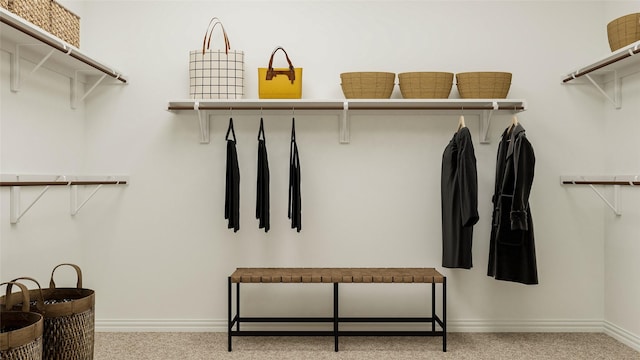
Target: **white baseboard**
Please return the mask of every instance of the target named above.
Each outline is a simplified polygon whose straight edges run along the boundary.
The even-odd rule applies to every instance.
[[[628,331],[618,326],[607,321],[603,321],[604,328],[604,332],[608,335],[638,351],[640,351],[640,337],[631,333]]]
[[[499,321],[479,320],[452,320],[447,323],[449,332],[601,332],[606,331],[602,320],[535,320],[509,321],[503,320]],[[96,319],[96,331],[101,332],[227,332],[227,319],[196,320],[155,320],[151,319],[131,320],[104,320]],[[316,330],[320,328],[330,326],[330,324],[248,324],[243,327],[248,330],[279,329],[285,328],[293,330]],[[400,325],[396,324],[371,324],[371,327],[382,328],[390,330],[403,329],[412,330],[421,325],[409,323]],[[638,338],[627,332],[617,330],[612,326],[611,332],[624,335],[626,339]],[[350,329],[356,326],[360,328],[367,325],[346,323],[340,326],[344,329]]]

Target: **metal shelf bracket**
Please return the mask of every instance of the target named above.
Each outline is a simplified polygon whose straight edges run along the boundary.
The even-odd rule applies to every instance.
[[[343,110],[342,115],[340,119],[340,126],[339,143],[344,144],[350,144],[350,125],[349,110],[349,106],[348,101],[344,101],[343,106]]]
[[[479,115],[479,119],[480,143],[485,144],[490,144],[489,133],[490,127],[493,111],[499,109],[498,103],[495,100],[492,105],[494,109],[488,110],[482,110]]]
[[[613,71],[614,91],[613,98],[610,97],[604,90],[601,85],[596,82],[589,74],[584,75],[595,88],[610,102],[614,105],[616,109],[621,109],[621,84],[620,77],[617,71]]]
[[[194,101],[194,109],[197,113],[200,130],[200,144],[206,144],[210,143],[210,115],[208,111],[202,110],[199,109],[199,101]]]
[[[640,175],[635,175],[627,176],[622,175],[618,176],[561,176],[561,185],[588,185],[603,202],[614,212],[616,216],[621,216],[620,201],[620,187],[625,185],[634,187],[640,185]],[[611,201],[599,190],[594,185],[600,185],[613,186],[613,199]]]
[[[101,184],[96,186],[96,187],[82,203],[78,206],[78,185],[70,185],[70,212],[72,216],[75,216],[86,203],[101,189],[103,185]]]
[[[12,92],[19,92],[21,85],[23,79],[20,72],[20,48],[27,46],[45,46],[42,44],[16,44],[14,53],[10,54],[10,88]],[[25,77],[31,77],[51,56],[55,51],[55,49],[51,49],[29,73]]]
[[[106,78],[107,74],[101,75],[98,79],[84,94],[80,95],[79,82],[79,74],[83,70],[75,70],[73,78],[71,82],[71,108],[76,109],[79,103],[82,101]]]
[[[10,190],[10,224],[17,224],[20,220],[47,191],[49,190],[50,186],[45,186],[41,191],[29,205],[22,212],[20,205],[20,192],[21,186],[12,186]]]

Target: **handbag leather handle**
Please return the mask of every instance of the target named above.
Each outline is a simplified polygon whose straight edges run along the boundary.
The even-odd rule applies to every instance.
[[[76,271],[77,277],[77,283],[76,287],[78,288],[82,288],[82,272],[79,266],[78,266],[74,264],[67,263],[63,263],[56,266],[52,271],[51,276],[49,288],[55,289],[56,287],[55,282],[53,278],[55,270],[59,267],[64,265],[73,267]]]
[[[270,59],[266,75],[266,80],[272,80],[274,76],[281,75],[287,75],[292,84],[294,83],[295,79],[295,73],[294,68],[291,61],[283,47],[278,46],[272,53]],[[287,61],[289,65],[289,70],[274,70],[272,64],[273,66],[273,59],[275,54],[278,50],[282,50],[284,53]]]
[[[22,284],[17,282],[5,282],[0,284],[0,286],[7,285],[7,294],[5,298],[6,300],[5,306],[7,310],[11,310],[16,303],[19,303],[17,302],[10,301],[14,298],[10,291],[12,285],[16,285],[20,288],[22,295],[22,312],[29,312],[30,308],[30,301],[29,292],[26,287]]]
[[[203,41],[202,54],[204,55],[207,49],[209,49],[212,35],[214,28],[219,24],[222,30],[225,44],[225,54],[227,54],[230,49],[230,43],[227,34],[221,21],[217,17],[213,17],[207,27],[204,37]]]

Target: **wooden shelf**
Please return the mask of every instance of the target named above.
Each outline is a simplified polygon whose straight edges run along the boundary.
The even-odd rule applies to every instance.
[[[464,115],[480,115],[481,129],[481,143],[488,143],[488,133],[492,112],[498,110],[517,112],[526,111],[526,101],[521,99],[340,99],[332,100],[288,99],[249,99],[227,100],[207,99],[200,100],[189,99],[169,101],[167,110],[174,112],[187,111],[197,111],[201,132],[201,143],[209,143],[209,112],[222,112],[233,113],[237,111],[261,111],[286,110],[294,112],[303,111],[331,111],[342,112],[340,123],[340,143],[349,143],[349,113],[361,111],[412,111],[417,112],[426,111],[438,114],[449,114],[454,111],[460,112],[464,110]]]

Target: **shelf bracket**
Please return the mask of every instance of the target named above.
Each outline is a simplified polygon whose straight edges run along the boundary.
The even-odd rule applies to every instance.
[[[339,119],[340,123],[339,143],[344,144],[350,144],[350,120],[348,110],[349,110],[348,101],[344,101],[343,106],[343,110],[341,118]]]
[[[78,206],[78,185],[70,185],[70,212],[72,216],[75,216],[86,203],[101,189],[103,185],[101,184],[96,186],[96,187],[82,203]]]
[[[99,77],[98,79],[84,94],[80,95],[79,84],[79,73],[83,70],[77,70],[74,72],[74,76],[71,83],[71,108],[76,109],[79,102],[84,101],[85,98],[105,79],[107,75],[106,73]]]
[[[614,105],[616,109],[621,109],[621,81],[618,75],[617,71],[613,71],[614,85],[614,95],[613,99],[609,96],[599,84],[588,74],[584,75],[597,90],[610,102]]]
[[[493,111],[499,109],[498,103],[495,100],[492,105],[494,109],[488,110],[482,110],[479,115],[479,119],[480,143],[485,144],[490,144],[489,133],[490,127]]]
[[[29,46],[44,46],[41,44],[16,44],[14,53],[12,53],[10,59],[11,63],[10,68],[11,73],[10,78],[10,88],[12,92],[17,92],[20,90],[22,79],[20,72],[20,47]],[[51,49],[42,59],[31,71],[27,76],[31,76],[52,56],[56,49]]]
[[[593,185],[589,185],[592,190],[596,193],[615,214],[617,216],[621,216],[620,207],[620,185],[613,185],[614,196],[613,200],[613,204]]]
[[[45,193],[49,190],[50,186],[45,186],[41,191],[29,205],[22,212],[20,205],[20,186],[11,186],[10,195],[10,224],[17,224],[20,220]]]
[[[200,144],[206,144],[210,143],[210,115],[207,111],[199,109],[199,101],[194,101],[194,109],[197,113],[200,130]]]

